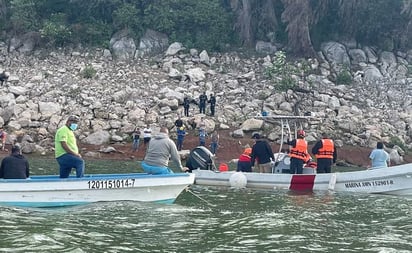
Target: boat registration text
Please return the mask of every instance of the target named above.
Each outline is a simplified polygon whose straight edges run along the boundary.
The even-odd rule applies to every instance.
[[[134,187],[135,181],[135,179],[116,179],[112,180],[91,180],[87,182],[88,184],[88,188],[91,189],[106,189],[119,188],[123,188]]]
[[[375,181],[369,181],[357,182],[353,182],[345,183],[345,187],[348,188],[364,187],[379,186],[387,186],[392,185],[394,184],[393,180],[377,180]]]

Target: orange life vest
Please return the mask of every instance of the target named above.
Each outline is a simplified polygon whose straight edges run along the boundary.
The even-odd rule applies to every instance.
[[[315,157],[318,158],[326,158],[333,159],[334,148],[334,144],[332,140],[330,139],[322,139],[322,148],[319,149],[317,154],[315,154]]]
[[[303,139],[296,139],[296,143],[295,147],[291,148],[290,151],[289,156],[292,157],[300,159],[306,161],[308,156],[307,149],[307,142]]]

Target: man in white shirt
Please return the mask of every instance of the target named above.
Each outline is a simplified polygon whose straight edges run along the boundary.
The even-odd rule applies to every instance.
[[[143,134],[144,146],[146,147],[147,145],[150,141],[152,135],[152,131],[149,125],[147,125],[146,128],[143,129]]]

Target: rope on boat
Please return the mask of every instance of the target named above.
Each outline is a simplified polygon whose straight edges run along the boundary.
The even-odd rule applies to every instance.
[[[207,204],[214,207],[217,206],[209,202],[203,198],[196,194],[188,188],[186,188],[186,191],[190,193],[194,196],[196,197]]]

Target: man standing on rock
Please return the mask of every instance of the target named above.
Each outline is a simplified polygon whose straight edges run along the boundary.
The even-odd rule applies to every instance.
[[[185,117],[189,117],[189,113],[190,101],[188,97],[186,96],[184,99],[183,103],[184,111],[184,115]]]
[[[210,103],[210,110],[211,116],[214,116],[215,114],[216,98],[212,93],[208,102]]]
[[[84,174],[85,164],[79,152],[79,149],[77,143],[76,138],[73,132],[78,128],[79,116],[72,115],[67,119],[66,124],[58,129],[55,136],[55,157],[60,167],[60,178],[68,178],[71,172],[72,168],[76,168],[76,177],[83,177]]]
[[[179,115],[174,124],[177,129],[183,126],[183,122],[180,116]]]
[[[143,136],[144,144],[145,148],[146,148],[151,139],[152,131],[148,123],[147,125],[143,130]]]
[[[206,103],[208,100],[207,96],[205,92],[202,92],[204,93],[200,95],[199,98],[199,105],[200,113],[201,113],[205,114],[206,104]]]

